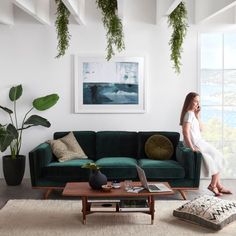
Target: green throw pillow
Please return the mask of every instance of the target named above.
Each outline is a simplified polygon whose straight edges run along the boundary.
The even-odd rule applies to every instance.
[[[151,159],[164,160],[169,160],[173,154],[174,153],[174,149],[173,145],[170,140],[166,137],[162,135],[151,135],[153,136],[149,137],[145,144],[145,152],[147,156]]]

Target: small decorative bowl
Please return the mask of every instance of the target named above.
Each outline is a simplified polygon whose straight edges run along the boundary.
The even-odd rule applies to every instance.
[[[102,190],[106,192],[110,192],[112,188],[112,185],[111,185],[105,184],[107,185],[102,185]]]
[[[112,183],[112,187],[116,189],[121,187],[121,183],[118,181],[113,181]]]

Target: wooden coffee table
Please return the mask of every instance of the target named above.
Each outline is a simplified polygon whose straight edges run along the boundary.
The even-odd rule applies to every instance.
[[[83,220],[83,224],[86,224],[86,216],[94,212],[90,210],[90,204],[88,201],[89,198],[104,199],[108,199],[106,200],[113,199],[132,198],[136,199],[143,198],[147,198],[148,200],[149,211],[139,211],[137,212],[142,212],[151,215],[151,224],[153,224],[154,219],[155,205],[155,201],[154,197],[160,195],[169,195],[174,194],[174,193],[170,186],[167,182],[161,182],[164,184],[172,191],[164,192],[152,193],[145,190],[142,191],[138,193],[130,193],[125,190],[123,181],[122,183],[121,181],[121,188],[117,189],[113,189],[109,192],[105,192],[102,190],[94,190],[89,186],[88,182],[70,182],[68,183],[67,183],[64,189],[62,194],[63,196],[80,197],[82,198],[82,206]],[[135,186],[141,186],[140,182],[133,182],[132,185]],[[117,213],[120,213],[119,208],[117,208]],[[121,212],[124,213],[124,211]]]

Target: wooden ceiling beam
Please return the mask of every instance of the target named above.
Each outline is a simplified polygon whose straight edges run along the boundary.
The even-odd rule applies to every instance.
[[[208,20],[209,20],[218,15],[236,6],[236,0],[206,0],[202,1],[195,1],[195,23],[198,24],[203,23]]]
[[[25,12],[34,18],[42,24],[49,25],[51,24],[50,19],[50,0],[11,0],[11,2],[17,6]]]
[[[64,4],[70,12],[73,17],[78,24],[81,25],[85,25],[85,0],[62,0]]]
[[[12,25],[14,24],[13,9],[12,3],[7,0],[1,0],[0,3],[0,22],[1,24]]]
[[[117,0],[118,6],[118,15],[119,17],[123,22],[124,18],[124,4],[125,4],[124,0]]]
[[[182,0],[156,0],[156,24],[157,24],[164,19],[169,15],[170,15],[173,10],[177,7]]]

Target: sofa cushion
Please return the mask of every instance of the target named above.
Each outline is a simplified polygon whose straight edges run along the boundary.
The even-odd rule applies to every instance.
[[[105,157],[136,157],[138,148],[137,143],[138,145],[137,138],[137,133],[135,132],[121,131],[99,131],[101,132],[97,132],[96,139],[96,158],[99,159]]]
[[[96,161],[96,164],[101,168],[101,172],[107,176],[108,180],[120,180],[131,179],[135,179],[137,178],[137,174],[136,167],[137,163],[136,159],[128,157],[104,157],[106,158],[102,158]]]
[[[148,157],[152,159],[161,160],[166,160],[170,159],[174,152],[173,145],[170,140],[166,137],[162,135],[151,135],[153,136],[149,137],[145,144],[145,152]]]
[[[145,152],[145,144],[149,137],[150,137],[153,135],[162,135],[166,137],[170,140],[173,145],[174,150],[173,154],[170,159],[176,160],[176,155],[175,151],[179,141],[180,135],[178,132],[173,132],[155,131],[145,131],[141,132],[138,132],[138,145],[139,149],[138,150],[138,157],[136,158],[141,159],[148,158],[148,157]]]
[[[173,215],[182,219],[187,220],[191,222],[196,223],[202,226],[216,230],[220,230],[225,226],[236,219],[236,201],[231,201],[218,198],[213,196],[209,196],[205,195],[198,198],[194,200],[188,202],[181,206],[177,209],[173,211]]]
[[[57,158],[59,162],[62,162],[74,159],[83,159],[87,158],[87,157],[77,141],[74,136],[72,132],[70,132],[70,133],[59,139],[55,140],[51,140],[47,141],[51,146],[52,150],[54,154]]]
[[[73,133],[76,139],[80,145],[84,152],[88,157],[90,159],[94,160],[96,155],[96,132],[92,131],[73,131]],[[54,139],[57,139],[62,137],[69,133],[70,132],[55,132],[54,135]]]
[[[184,178],[185,174],[185,170],[184,169],[177,161],[171,160],[156,160],[146,159],[142,159],[140,160],[139,161],[139,166],[143,169],[144,169],[146,176],[148,180],[157,179],[177,179]]]
[[[81,167],[85,164],[90,162],[94,162],[90,159],[75,159],[77,160],[72,160],[64,162],[52,162],[50,163],[46,166],[42,168],[42,176],[48,180],[53,181],[61,181],[65,182],[72,181],[88,181],[90,172],[90,170],[82,168]]]

